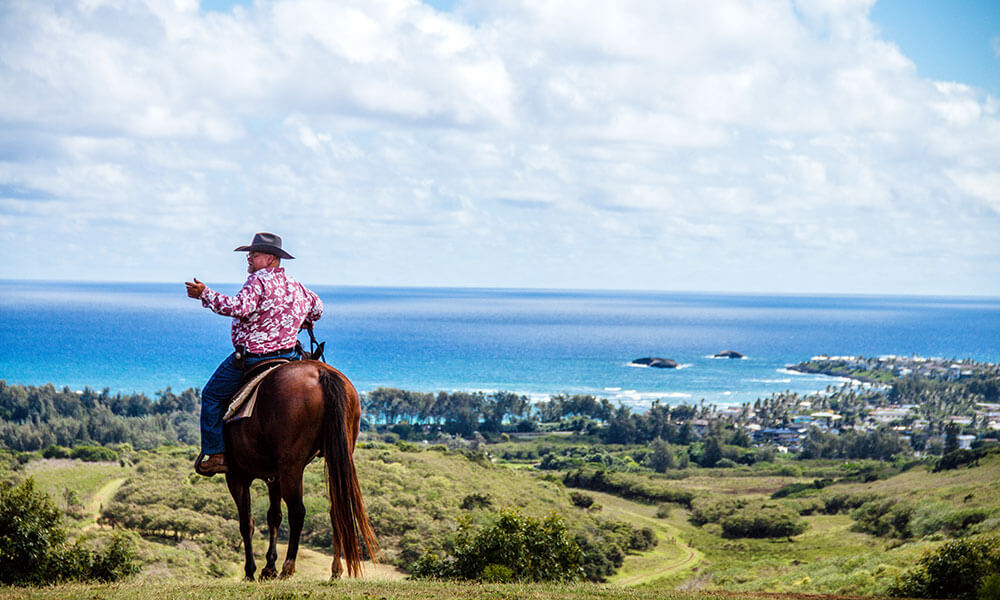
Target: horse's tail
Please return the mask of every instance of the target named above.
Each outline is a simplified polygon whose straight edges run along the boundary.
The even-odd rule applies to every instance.
[[[369,555],[375,560],[378,547],[365,507],[351,451],[352,445],[348,438],[350,433],[346,419],[345,405],[350,400],[343,381],[333,370],[320,370],[320,380],[324,397],[323,449],[326,465],[334,549],[344,556],[349,576],[359,576],[362,571],[362,539],[367,547]]]

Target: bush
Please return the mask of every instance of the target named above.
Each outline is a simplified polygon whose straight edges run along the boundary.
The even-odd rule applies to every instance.
[[[690,521],[696,525],[703,525],[707,523],[716,523],[720,521],[745,505],[746,501],[739,498],[731,497],[702,497],[694,500],[691,505],[691,514]]]
[[[444,560],[434,554],[426,554],[415,562],[411,570],[414,576],[420,578],[435,577],[487,581],[575,581],[583,578],[581,547],[568,533],[564,520],[554,514],[544,519],[527,517],[512,509],[504,509],[493,523],[477,531],[473,529],[470,519],[463,519],[460,524],[452,557]]]
[[[574,505],[581,508],[590,508],[594,503],[594,498],[589,495],[576,492],[570,492],[570,498]]]
[[[42,451],[42,456],[47,459],[70,458],[70,449],[56,444],[51,444]]]
[[[118,454],[112,449],[100,446],[94,446],[84,445],[75,447],[70,454],[70,458],[79,459],[88,462],[111,462],[119,460]]]
[[[916,566],[903,573],[890,588],[889,593],[894,596],[929,598],[959,598],[965,600],[975,600],[978,593],[995,593],[997,584],[995,575],[1000,574],[1000,538],[995,537],[961,539],[948,542],[921,557]]]
[[[133,548],[132,540],[123,534],[114,535],[109,541],[97,539],[91,545],[90,540],[82,539],[72,544],[68,543],[60,512],[46,494],[35,490],[33,480],[29,478],[17,486],[0,483],[0,554],[3,558],[3,568],[0,572],[0,583],[19,585],[54,583],[67,580],[90,580],[113,581],[138,572],[139,568]]]
[[[786,497],[795,497],[800,496],[805,492],[821,489],[832,484],[833,480],[827,478],[825,479],[817,479],[810,483],[803,483],[799,482],[787,484],[777,491],[773,493],[771,497],[775,499]]]
[[[984,578],[977,592],[977,600],[1000,600],[1000,573],[995,573]]]
[[[462,501],[461,506],[462,510],[472,510],[478,508],[487,508],[492,505],[491,499],[486,495],[478,493],[474,493],[465,496]]]
[[[600,470],[578,469],[565,474],[563,482],[566,486],[605,492],[641,502],[672,502],[686,506],[690,506],[694,496],[693,492],[665,485],[659,481],[645,477],[623,473],[617,473]]]
[[[824,503],[824,512],[827,514],[837,514],[841,512],[851,511],[859,507],[868,502],[877,498],[876,494],[868,493],[839,493],[825,498]]]
[[[914,512],[910,529],[915,536],[925,536],[940,532],[952,537],[958,537],[967,533],[971,527],[988,519],[995,512],[986,507],[975,507],[955,508],[944,502],[938,503],[923,503]]]
[[[906,539],[912,536],[911,521],[914,509],[911,505],[893,498],[874,499],[864,503],[850,514],[855,521],[854,530],[867,533],[881,537],[891,537]]]
[[[795,512],[787,508],[770,505],[759,505],[755,506],[746,506],[721,519],[720,524],[725,538],[762,538],[791,537],[805,531],[808,526]]]

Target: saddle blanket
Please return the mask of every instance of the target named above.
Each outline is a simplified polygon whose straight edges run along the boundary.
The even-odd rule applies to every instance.
[[[288,362],[287,358],[259,363],[254,367],[255,373],[252,377],[234,396],[223,418],[224,423],[246,418],[252,416],[260,383],[272,370]]]

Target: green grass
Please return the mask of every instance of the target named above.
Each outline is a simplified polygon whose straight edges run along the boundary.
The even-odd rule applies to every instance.
[[[433,581],[382,581],[344,580],[325,583],[291,581],[248,583],[224,581],[160,582],[149,584],[138,582],[104,585],[64,585],[40,588],[0,588],[0,597],[11,600],[95,600],[159,600],[165,598],[176,600],[349,600],[365,599],[382,600],[437,600],[455,598],[466,598],[482,600],[705,600],[715,595],[638,587],[630,588],[612,585],[578,584],[483,584]],[[723,595],[728,600],[736,600],[768,597],[757,594],[737,593]]]
[[[211,546],[204,536],[184,539],[139,537],[138,550],[145,567],[136,580],[119,586],[64,586],[26,590],[0,589],[0,597],[9,598],[180,597],[185,598],[424,598],[435,597],[523,598],[691,598],[675,588],[750,597],[764,592],[865,595],[882,595],[892,578],[942,541],[942,535],[902,541],[852,531],[853,520],[848,514],[804,516],[810,528],[791,539],[725,539],[718,524],[692,525],[687,509],[673,504],[667,518],[657,518],[657,507],[598,492],[579,490],[594,498],[600,510],[584,510],[573,505],[557,474],[491,462],[480,455],[411,446],[374,444],[357,448],[356,459],[367,503],[388,559],[401,565],[427,548],[446,548],[462,514],[482,523],[501,507],[515,507],[534,517],[557,512],[572,525],[586,530],[594,518],[619,520],[654,530],[657,547],[628,557],[609,585],[486,585],[400,580],[405,575],[392,567],[370,568],[368,579],[324,584],[330,568],[327,504],[321,461],[309,465],[306,475],[307,529],[312,529],[311,544],[304,544],[296,575],[291,581],[251,585],[236,583],[242,572],[242,553],[237,540]],[[63,489],[75,489],[92,513],[119,490],[140,489],[188,507],[197,501],[229,528],[235,527],[236,512],[221,477],[206,479],[190,474],[190,449],[173,448],[145,454],[135,467],[65,461],[37,461],[27,464],[18,476],[32,475],[60,507]],[[772,503],[811,503],[833,493],[866,492],[903,499],[931,512],[961,508],[982,509],[1000,515],[1000,456],[989,456],[974,467],[936,473],[921,465],[886,479],[865,483],[840,483]],[[688,469],[682,478],[653,480],[706,495],[764,500],[788,482],[810,481],[818,473],[836,475],[852,468],[839,461],[807,461],[760,469]],[[261,529],[267,502],[262,483],[254,487],[254,518]],[[475,493],[488,498],[487,507],[462,509],[462,500]],[[262,567],[266,539],[261,531],[253,539],[258,568]],[[998,518],[974,525],[982,532],[1000,529]],[[94,523],[79,515],[76,524]],[[121,486],[124,477],[138,478]]]
[[[646,552],[627,556],[621,569],[610,581],[614,584],[625,585],[637,585],[654,582],[665,578],[680,579],[689,574],[699,565],[703,557],[702,552],[686,544],[680,530],[668,522],[655,516],[657,507],[653,505],[641,504],[606,494],[595,492],[589,492],[600,506],[600,511],[615,518],[629,522],[638,527],[650,527],[655,532],[658,543],[656,547]]]
[[[61,498],[65,489],[75,490],[83,501],[87,500],[109,480],[126,476],[130,470],[115,463],[92,463],[70,459],[44,459],[30,462],[26,467],[24,473],[34,478],[37,488],[48,493],[54,498]]]

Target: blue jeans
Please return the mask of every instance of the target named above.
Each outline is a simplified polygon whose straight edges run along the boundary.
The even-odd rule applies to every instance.
[[[234,394],[239,390],[245,372],[234,365],[235,353],[228,356],[218,367],[201,392],[201,450],[205,455],[224,453],[223,425],[222,418]],[[264,360],[279,358],[294,360],[298,359],[298,355],[293,350],[284,354],[266,359],[245,358],[247,369]]]

